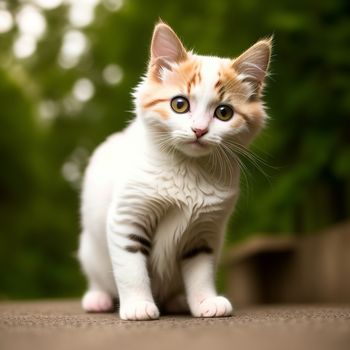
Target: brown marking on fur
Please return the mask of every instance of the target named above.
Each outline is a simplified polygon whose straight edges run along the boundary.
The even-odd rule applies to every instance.
[[[182,255],[182,259],[188,259],[196,256],[200,254],[211,254],[213,253],[213,249],[206,245],[202,245],[204,246],[201,246],[193,248]]]
[[[140,252],[146,256],[149,256],[149,250],[142,246],[126,246],[125,248],[128,252],[132,253],[136,253]]]
[[[222,86],[221,73],[219,70],[218,75],[218,80],[214,86],[215,89],[217,90]]]
[[[221,87],[218,92],[219,97],[220,101],[224,100],[225,93],[225,89],[224,86],[221,86]]]
[[[187,84],[187,91],[188,95],[190,95],[191,89],[193,84],[194,85],[195,85],[197,73],[195,72],[191,78],[189,80]]]
[[[168,101],[168,99],[166,98],[157,98],[159,99],[155,99],[147,102],[145,103],[144,103],[142,107],[145,109],[152,107],[157,104]]]
[[[146,256],[149,256],[149,252],[146,248],[142,247],[140,247],[140,252]]]
[[[218,75],[218,80],[214,86],[214,88],[216,91],[219,97],[219,100],[223,100],[225,92],[225,88],[224,83],[222,79],[222,74],[219,70]]]
[[[219,79],[214,86],[215,89],[217,90],[221,87],[222,83],[220,79]]]
[[[189,96],[192,88],[193,85],[194,87],[196,84],[196,82],[198,78],[198,74],[199,73],[195,72],[190,80],[189,79],[188,86],[188,94]]]
[[[199,77],[199,67],[200,69],[199,63],[195,58],[190,58],[180,64],[173,72],[169,79],[169,83],[174,85],[180,88],[184,91],[189,94],[193,85],[197,83],[201,77]]]
[[[136,227],[147,236],[148,240],[150,240],[151,242],[151,237],[150,232],[148,232],[145,226],[139,223],[135,222],[134,221],[133,226],[135,226]]]
[[[248,99],[250,95],[250,92],[246,85],[242,84],[242,82],[237,78],[237,74],[231,65],[224,64],[220,66],[219,74],[221,83],[217,82],[215,86],[220,100],[226,99],[231,100],[234,105],[238,103],[245,103]]]
[[[202,78],[201,77],[200,71],[198,66],[197,69],[193,74],[193,75],[188,82],[187,87],[188,95],[190,95],[191,90],[193,86],[200,83]]]
[[[128,237],[129,239],[139,243],[148,248],[152,247],[151,246],[151,242],[147,239],[139,235],[133,234],[129,234]]]
[[[228,67],[223,65],[220,67],[219,74],[219,79],[215,87],[217,90],[219,97],[220,100],[223,100],[226,92],[229,92],[230,88],[230,86],[234,80],[235,78],[234,71]]]

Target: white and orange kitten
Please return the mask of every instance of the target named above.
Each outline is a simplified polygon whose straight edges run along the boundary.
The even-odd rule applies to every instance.
[[[94,153],[86,171],[82,194],[82,233],[80,239],[79,258],[88,282],[88,289],[82,300],[83,309],[90,312],[104,312],[113,309],[113,300],[118,298],[120,303],[120,317],[124,320],[140,320],[157,319],[160,314],[159,309],[173,312],[182,310],[187,306],[194,317],[219,317],[232,315],[232,305],[225,297],[216,295],[215,272],[223,244],[226,227],[239,193],[239,162],[235,150],[246,147],[262,128],[267,117],[261,97],[271,52],[271,40],[261,40],[236,59],[202,56],[186,51],[178,37],[168,25],[159,22],[154,30],[151,46],[151,55],[148,71],[134,92],[136,116],[126,129],[109,137]]]

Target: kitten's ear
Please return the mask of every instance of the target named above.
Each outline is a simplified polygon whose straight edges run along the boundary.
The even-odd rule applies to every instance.
[[[241,79],[248,82],[253,86],[254,92],[258,94],[261,92],[265,78],[267,74],[271,55],[272,47],[272,36],[271,38],[262,40],[256,43],[237,58],[233,62],[233,67],[238,74]]]
[[[155,27],[153,34],[151,45],[151,51],[150,70],[154,77],[158,79],[160,78],[160,70],[162,67],[167,69],[171,69],[171,63],[179,63],[187,58],[187,53],[183,45],[180,40],[176,34],[169,26],[162,22],[159,22]]]

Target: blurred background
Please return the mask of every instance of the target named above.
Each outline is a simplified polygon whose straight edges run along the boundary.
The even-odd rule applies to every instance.
[[[315,236],[316,232],[346,221],[350,214],[350,2],[346,0],[269,0],[222,0],[218,1],[186,0],[169,1],[157,0],[0,0],[0,230],[0,299],[79,296],[85,287],[75,258],[79,231],[79,188],[84,168],[93,149],[110,134],[123,128],[132,115],[131,91],[145,71],[153,26],[160,17],[174,28],[187,47],[203,54],[235,57],[260,38],[274,34],[274,51],[265,99],[269,108],[270,121],[268,127],[251,148],[257,160],[243,159],[247,167],[246,176],[242,176],[242,194],[227,236],[227,267],[243,256],[236,253],[246,242],[263,237],[285,243],[272,247],[280,247],[289,257],[296,240]],[[272,260],[271,266],[279,265],[282,260]],[[315,245],[309,245],[314,254]]]

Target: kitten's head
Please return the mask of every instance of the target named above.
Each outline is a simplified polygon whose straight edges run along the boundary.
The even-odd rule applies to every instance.
[[[259,41],[237,58],[233,59],[196,55],[186,50],[180,40],[171,28],[163,23],[158,23],[154,30],[151,46],[151,58],[146,76],[135,92],[136,107],[138,115],[143,118],[149,131],[153,132],[154,139],[159,141],[162,147],[168,146],[177,150],[190,157],[197,157],[209,154],[217,147],[229,147],[234,144],[248,145],[264,124],[267,117],[261,97],[271,53],[271,39]]]

